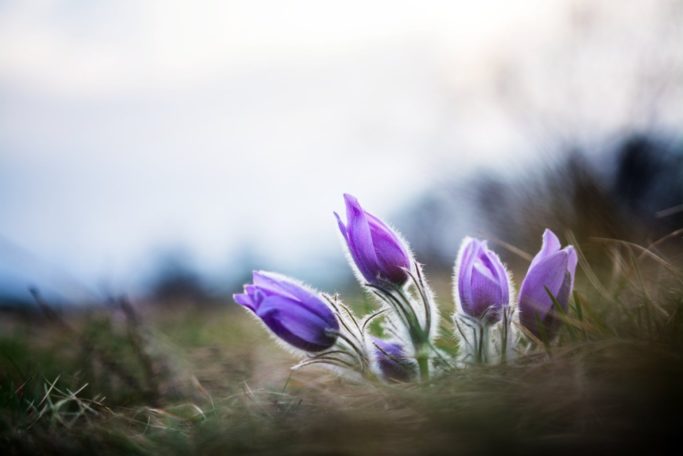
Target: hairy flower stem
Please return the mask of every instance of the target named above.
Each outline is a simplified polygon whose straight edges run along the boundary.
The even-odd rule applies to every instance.
[[[503,317],[501,331],[501,335],[500,360],[501,364],[506,364],[507,360],[508,343],[510,326],[509,327],[510,319],[510,311],[507,307],[503,312]]]
[[[424,382],[430,379],[430,353],[432,345],[430,339],[430,331],[431,319],[428,318],[429,315],[427,311],[423,317],[425,321],[424,324],[420,322],[420,318],[416,310],[415,304],[403,288],[395,288],[392,294],[400,304],[408,316],[406,323],[408,333],[410,337],[419,371],[421,381]],[[423,290],[418,290],[421,296],[425,296]]]
[[[414,297],[402,286],[398,286],[389,282],[377,283],[367,283],[366,286],[370,289],[383,301],[388,305],[395,317],[395,321],[404,330],[401,337],[411,344],[420,375],[420,380],[425,381],[429,379],[431,366],[430,359],[432,350],[436,351],[431,340],[433,317],[433,313],[427,292],[422,281],[414,278],[413,274],[407,273],[413,278],[421,303],[416,302]]]
[[[416,351],[416,360],[418,365],[420,378],[420,382],[425,382],[429,380],[430,376],[429,348],[425,347],[420,347],[419,351]]]
[[[490,349],[489,345],[490,329],[486,323],[476,319],[472,318],[465,314],[461,313],[455,315],[454,321],[455,326],[460,336],[461,346],[460,344],[461,356],[461,360],[467,363],[484,364],[489,361]]]
[[[511,326],[513,319],[513,309],[508,307],[504,311],[502,320],[500,325],[497,329],[500,336],[499,342],[499,346],[494,347],[495,351],[499,349],[499,361],[501,364],[505,364],[511,360],[514,356],[513,348],[515,347],[513,329]]]
[[[488,327],[484,324],[480,324],[477,328],[473,328],[474,348],[474,359],[477,364],[485,364],[488,360],[488,344],[489,334]]]

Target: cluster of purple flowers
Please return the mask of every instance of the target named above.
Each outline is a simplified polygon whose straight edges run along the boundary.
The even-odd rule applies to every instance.
[[[459,354],[455,357],[437,348],[434,343],[438,335],[439,314],[431,290],[405,241],[381,220],[363,209],[355,197],[345,194],[346,222],[335,212],[340,231],[354,269],[362,285],[379,299],[380,309],[360,319],[336,297],[318,292],[296,281],[274,273],[254,271],[252,283],[245,285],[243,293],[234,295],[235,301],[252,312],[277,339],[306,356],[300,365],[320,362],[388,381],[425,380],[435,368],[446,369],[471,362],[492,362],[496,359],[506,359],[513,354],[516,346],[532,341],[548,344],[556,337],[561,321],[561,314],[567,311],[574,283],[577,255],[573,246],[562,247],[557,237],[551,230],[545,230],[541,249],[531,262],[516,300],[510,274],[496,253],[489,248],[486,241],[467,237],[463,240],[456,260],[453,290],[455,303],[454,328],[460,339]],[[374,319],[381,319],[382,338],[371,336],[367,328]],[[522,328],[522,335],[515,329]]]

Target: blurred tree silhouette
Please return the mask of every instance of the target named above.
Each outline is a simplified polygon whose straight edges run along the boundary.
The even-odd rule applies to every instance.
[[[527,251],[534,251],[540,241],[539,235],[546,226],[563,235],[572,233],[584,250],[585,254],[598,264],[604,259],[600,246],[590,242],[594,237],[610,238],[647,243],[683,226],[683,148],[679,142],[652,134],[633,134],[620,141],[608,154],[609,160],[594,165],[587,159],[595,150],[573,148],[565,151],[563,159],[554,164],[512,179],[505,180],[489,174],[479,174],[465,181],[448,181],[427,192],[406,214],[401,225],[421,260],[442,268],[450,268],[460,237],[469,234],[497,239]],[[453,228],[459,226],[464,216],[483,221],[477,232],[458,232]]]
[[[160,302],[187,301],[198,303],[208,302],[208,293],[199,273],[195,269],[188,254],[178,249],[173,249],[162,253],[157,261],[158,266],[150,282],[150,294],[153,299]]]
[[[613,191],[616,198],[621,200],[632,214],[637,214],[639,218],[658,234],[663,235],[665,231],[683,227],[683,146],[663,139],[644,135],[635,135],[626,140],[620,149]]]

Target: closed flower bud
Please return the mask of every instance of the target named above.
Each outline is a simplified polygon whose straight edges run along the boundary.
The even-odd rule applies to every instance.
[[[339,324],[333,312],[318,294],[288,278],[277,274],[259,271],[254,271],[253,276],[253,284],[245,285],[243,293],[234,295],[235,302],[250,310],[279,338],[296,348],[310,352],[318,352],[329,348],[334,345],[337,338],[336,334],[339,330]]]
[[[454,291],[456,303],[460,312],[485,324],[493,324],[500,320],[504,309],[510,303],[510,285],[508,275],[504,266],[498,256],[488,248],[486,242],[468,237],[463,240],[455,266]]]
[[[520,323],[535,336],[544,341],[552,339],[558,330],[560,322],[555,315],[556,309],[553,300],[548,293],[552,294],[563,312],[567,310],[569,299],[573,288],[577,259],[577,255],[573,246],[568,246],[562,249],[559,240],[552,231],[546,229],[543,235],[542,248],[532,261],[520,290],[519,299]]]
[[[406,382],[412,380],[416,375],[416,366],[414,362],[406,356],[404,348],[400,343],[393,341],[386,341],[379,339],[373,339],[373,352],[378,372],[384,380],[398,382]]]
[[[376,284],[382,281],[386,281],[398,286],[404,285],[409,278],[404,269],[411,269],[411,256],[396,233],[380,220],[363,209],[355,197],[345,193],[344,197],[346,205],[347,221],[346,226],[337,213],[335,213],[341,233],[348,247],[351,256],[360,274],[370,283]]]

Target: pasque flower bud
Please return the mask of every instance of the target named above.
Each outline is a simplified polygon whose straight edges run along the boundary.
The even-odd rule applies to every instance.
[[[510,287],[508,275],[504,266],[498,256],[487,247],[486,241],[471,238],[467,237],[463,240],[455,267],[454,292],[458,311],[485,324],[493,324],[500,320],[504,309],[510,303]]]
[[[415,363],[409,359],[406,355],[404,347],[398,342],[394,341],[387,341],[380,339],[373,339],[374,348],[373,353],[378,371],[382,378],[387,381],[404,382],[411,381],[417,374]]]
[[[379,219],[363,209],[355,197],[345,193],[344,198],[346,203],[347,223],[343,223],[339,215],[335,213],[341,233],[345,240],[352,258],[361,275],[370,283],[375,284],[382,281],[386,281],[402,287],[409,278],[404,269],[410,269],[412,261],[407,249],[396,233]]]
[[[335,315],[330,308],[317,293],[294,281],[278,274],[260,271],[253,271],[253,284],[245,285],[243,293],[234,295],[234,301],[253,312],[276,336],[294,347],[305,351],[316,352],[330,348],[336,341],[339,324]]]
[[[556,311],[553,300],[548,293],[552,295],[560,306],[562,311],[566,311],[574,283],[575,272],[577,264],[577,254],[573,246],[568,246],[563,249],[556,235],[551,230],[546,229],[543,235],[542,248],[533,259],[520,289],[519,300],[520,322],[526,328],[535,336],[544,341],[552,339],[558,330],[560,321],[555,315]]]

